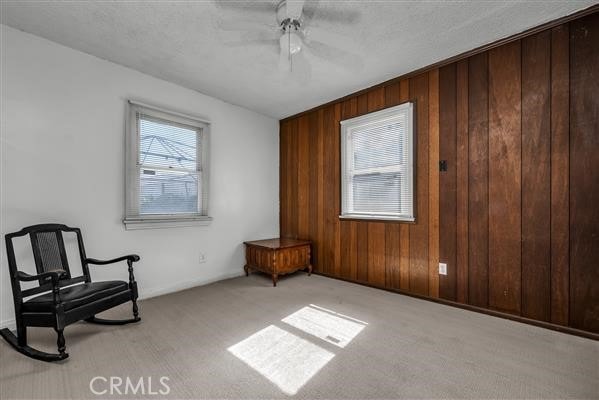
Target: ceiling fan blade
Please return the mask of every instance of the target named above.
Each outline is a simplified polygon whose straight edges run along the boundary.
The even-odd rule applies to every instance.
[[[342,68],[352,72],[358,72],[362,70],[364,65],[361,57],[352,53],[339,49],[317,41],[311,41],[309,45],[306,45],[304,49],[309,53],[326,61],[334,64]]]
[[[244,20],[233,21],[231,20],[221,20],[217,22],[217,27],[222,30],[227,31],[251,31],[255,32],[259,31],[264,32],[275,32],[279,29],[278,25],[264,23],[260,22]]]
[[[361,13],[358,11],[348,9],[347,4],[341,9],[334,9],[334,10],[321,7],[319,0],[311,0],[305,4],[303,11],[303,17],[306,22],[316,20],[320,20],[328,22],[338,22],[350,24],[358,22],[361,18]]]
[[[218,8],[226,9],[247,10],[259,12],[264,13],[274,13],[276,10],[272,3],[267,1],[241,0],[215,0],[214,3]]]
[[[224,45],[232,47],[242,47],[254,45],[263,45],[272,47],[273,51],[278,52],[279,50],[279,43],[278,39],[249,39],[245,38],[235,41],[229,41],[223,42]]]
[[[287,18],[295,19],[297,20],[301,18],[302,12],[304,6],[305,0],[286,0],[286,12]]]
[[[240,41],[241,40],[273,40],[279,43],[280,34],[279,32],[259,31],[260,32],[250,31],[226,31],[222,32],[218,35],[223,43]]]
[[[330,45],[336,48],[344,50],[348,52],[352,52],[356,51],[355,41],[350,40],[348,37],[334,33],[322,28],[315,26],[308,26],[303,32],[305,40],[308,44],[313,41],[316,41]]]

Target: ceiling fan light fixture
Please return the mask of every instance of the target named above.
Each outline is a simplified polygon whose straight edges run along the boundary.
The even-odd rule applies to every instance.
[[[301,38],[296,32],[290,32],[286,35],[282,35],[280,42],[281,46],[285,46],[286,50],[292,55],[300,52],[302,48],[303,43]]]
[[[293,56],[299,55],[302,48],[303,43],[301,37],[297,33],[288,31],[288,32],[282,34],[279,40],[280,48],[280,57],[279,68],[283,70],[293,71]]]

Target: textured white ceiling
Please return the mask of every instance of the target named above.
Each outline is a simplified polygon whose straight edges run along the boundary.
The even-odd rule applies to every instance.
[[[244,38],[244,33],[225,31],[223,26],[238,21],[254,21],[269,24],[276,21],[276,0],[264,2],[238,2],[234,5],[216,1],[49,1],[1,1],[1,22],[5,24],[96,56],[181,85],[276,118],[283,118],[449,57],[587,7],[597,2],[590,0],[543,1],[344,1],[308,0],[305,10],[315,15],[311,23],[344,37],[346,42],[362,60],[363,65],[358,71],[345,69],[319,58],[310,57],[311,77],[308,81],[286,77],[279,71],[277,47],[273,45],[231,45],[234,41]],[[260,11],[266,8],[265,2],[272,6],[272,12]]]

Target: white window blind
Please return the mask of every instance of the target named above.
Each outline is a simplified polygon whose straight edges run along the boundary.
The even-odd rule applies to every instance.
[[[128,229],[146,223],[156,225],[180,226],[203,220],[208,220],[207,147],[209,124],[198,119],[136,103],[130,102],[127,138],[127,183],[126,216],[124,221]]]
[[[405,103],[401,105],[347,120],[341,121],[342,166],[342,218],[382,219],[387,220],[414,221],[413,158],[413,103]]]

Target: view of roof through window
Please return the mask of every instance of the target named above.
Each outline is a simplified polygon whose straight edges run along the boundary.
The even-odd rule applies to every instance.
[[[140,213],[147,214],[192,213],[198,212],[198,151],[199,141],[198,128],[174,124],[170,122],[142,115],[139,119],[139,164],[141,168],[140,179]]]

